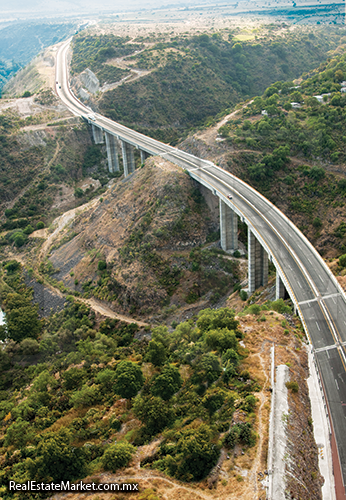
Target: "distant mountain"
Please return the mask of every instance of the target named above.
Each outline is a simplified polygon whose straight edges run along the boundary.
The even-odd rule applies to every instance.
[[[66,38],[75,33],[78,24],[71,22],[45,22],[41,21],[28,21],[14,22],[0,30],[0,91],[5,84],[19,69],[27,64],[40,52],[45,48]]]
[[[27,0],[15,0],[9,3],[7,0],[0,0],[0,15],[17,14],[25,15],[30,17],[48,15],[62,15],[94,13],[102,13],[102,11],[124,12],[136,9],[160,9],[175,8],[198,9],[201,7],[205,9],[207,5],[209,10],[218,11],[225,8],[236,13],[255,12],[295,8],[299,9],[312,8],[319,9],[324,6],[335,6],[341,5],[345,2],[332,0],[272,0],[228,0],[223,3],[222,7],[208,0],[129,0],[125,3],[119,0],[99,0],[96,4],[91,0],[32,0],[28,3]]]
[[[0,30],[0,59],[7,61],[13,60],[22,65],[24,65],[31,61],[40,51],[48,46],[65,39],[76,31],[76,23],[31,21],[14,22],[6,27]]]

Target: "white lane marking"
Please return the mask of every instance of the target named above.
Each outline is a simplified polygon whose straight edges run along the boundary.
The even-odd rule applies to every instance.
[[[319,348],[316,348],[315,351],[316,353],[321,352],[327,351],[327,355],[328,353],[328,351],[332,349],[336,349],[338,347],[335,344],[333,345],[327,346]]]
[[[300,287],[301,289],[302,287],[302,286],[298,280],[297,282]]]
[[[324,282],[324,281],[320,275],[318,275],[321,281]]]
[[[302,250],[301,246],[298,244],[297,244],[300,249],[301,250]]]
[[[327,349],[327,354],[328,358],[330,358],[329,351]]]
[[[333,296],[332,299],[334,303],[335,305],[336,303],[336,302]]]
[[[339,390],[339,388],[337,380],[335,378],[335,382],[338,390]]]
[[[309,262],[312,266],[312,263],[309,257],[308,259]]]
[[[320,329],[318,322],[316,320],[316,324],[319,331]]]

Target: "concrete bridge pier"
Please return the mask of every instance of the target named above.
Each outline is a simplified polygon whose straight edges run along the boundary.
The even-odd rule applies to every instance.
[[[121,143],[122,147],[122,151],[124,170],[124,177],[126,177],[135,171],[134,149],[134,146],[131,145],[122,140]]]
[[[107,151],[108,166],[109,172],[113,173],[115,172],[119,172],[119,163],[118,156],[117,141],[116,137],[109,133],[105,132],[106,147]]]
[[[149,155],[147,152],[140,149],[140,154],[141,164],[144,164],[146,159]]]
[[[255,290],[261,286],[266,286],[268,282],[268,254],[257,239],[249,227],[248,229],[248,285],[249,293],[253,293]]]
[[[96,144],[100,144],[104,143],[103,130],[97,126],[93,124],[92,125],[93,138],[95,143]]]
[[[285,297],[285,292],[286,292],[284,284],[278,272],[276,274],[276,295],[275,299],[278,300],[282,298],[283,300]]]
[[[238,249],[238,220],[237,215],[223,200],[219,199],[220,221],[220,225],[221,247],[224,251],[234,251]]]

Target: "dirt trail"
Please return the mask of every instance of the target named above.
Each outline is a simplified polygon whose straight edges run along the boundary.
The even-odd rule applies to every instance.
[[[58,140],[57,143],[56,149],[52,158],[47,165],[46,169],[45,170],[49,168],[53,163],[54,162],[55,162],[57,157],[60,150],[60,144]]]
[[[241,112],[243,108],[247,107],[252,101],[249,101],[251,102],[245,104],[241,109],[238,109],[227,115],[219,122],[216,125],[201,132],[196,133],[195,136],[197,139],[201,140],[210,145],[215,145],[219,129],[224,125],[232,118],[236,115]]]
[[[85,303],[91,307],[94,311],[99,313],[104,316],[108,317],[112,319],[117,319],[123,322],[130,323],[128,324],[135,323],[141,327],[151,326],[149,324],[142,321],[137,320],[129,316],[127,316],[116,313],[106,305],[99,301],[93,298],[89,299],[79,297],[74,300]],[[64,297],[64,294],[60,290],[49,283],[45,283],[44,286],[52,292],[60,297]],[[11,253],[8,255],[20,262],[23,266],[27,265],[24,258],[25,254],[20,255]]]
[[[134,476],[117,476],[109,475],[103,476],[103,482],[127,482],[132,481],[136,482],[142,479],[155,480],[159,480],[171,486],[170,493],[171,494],[175,493],[180,490],[189,493],[191,499],[197,500],[200,499],[206,500],[210,500],[216,496],[213,493],[207,494],[190,487],[185,486],[174,481],[170,480],[163,476],[157,474],[157,473],[146,470],[141,470]]]
[[[26,132],[30,131],[43,130],[51,126],[57,126],[60,124],[66,124],[67,121],[76,121],[76,117],[74,116],[67,116],[62,118],[50,120],[48,125],[48,122],[34,125],[29,125],[21,128],[21,131]]]
[[[139,326],[144,327],[149,326],[149,324],[142,321],[136,320],[128,316],[121,315],[115,312],[107,306],[93,298],[89,299],[86,299],[78,297],[76,300],[83,302],[87,304],[95,311],[103,315],[113,319],[118,319],[124,322],[129,323],[135,323]]]
[[[131,73],[123,78],[119,81],[111,84],[107,84],[103,85],[100,89],[100,92],[104,92],[115,89],[116,88],[121,85],[125,82],[132,82],[138,79],[151,73],[154,70],[141,70],[131,69]]]

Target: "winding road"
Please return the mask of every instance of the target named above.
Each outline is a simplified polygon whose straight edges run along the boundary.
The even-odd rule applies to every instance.
[[[341,487],[337,495],[337,499],[345,497],[346,472],[346,297],[340,286],[321,257],[305,237],[284,214],[259,193],[239,179],[208,161],[204,160],[145,136],[90,110],[73,95],[69,86],[67,58],[70,40],[59,48],[57,55],[57,94],[67,107],[76,115],[88,119],[88,115],[93,114],[95,118],[91,123],[152,155],[159,155],[188,171],[192,178],[208,188],[223,201],[229,205],[248,225],[266,251],[282,277],[287,290],[303,323],[308,338],[312,347],[322,381],[326,403],[326,410],[330,418],[332,432],[337,444],[334,455],[334,472],[336,481]],[[232,199],[226,197],[231,193]]]

